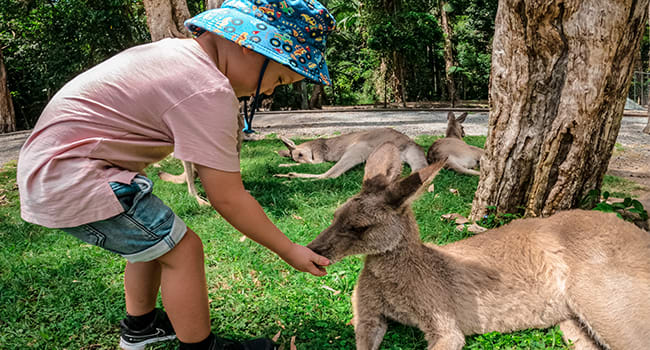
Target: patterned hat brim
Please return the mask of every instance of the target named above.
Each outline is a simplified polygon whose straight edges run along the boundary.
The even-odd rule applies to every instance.
[[[196,36],[206,31],[214,33],[243,47],[247,48],[286,66],[301,75],[317,83],[331,85],[328,69],[322,52],[313,46],[300,43],[295,36],[283,33],[278,29],[268,23],[251,16],[230,8],[221,8],[207,11],[185,21],[185,26]]]

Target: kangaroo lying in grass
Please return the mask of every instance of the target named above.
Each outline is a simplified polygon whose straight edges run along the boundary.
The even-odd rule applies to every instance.
[[[574,342],[575,349],[597,349],[601,346],[616,350],[647,350],[650,343],[650,234],[610,214],[593,211],[574,210],[562,212],[547,218],[524,219],[445,246],[422,244],[411,204],[433,179],[444,163],[437,162],[402,179],[399,151],[394,145],[384,144],[367,159],[361,192],[336,210],[332,224],[307,246],[335,263],[347,255],[362,254],[367,256],[353,295],[353,306],[357,349],[378,349],[387,328],[387,318],[416,327],[424,332],[429,349],[462,349],[466,335],[547,327],[559,324],[564,336]]]
[[[470,175],[480,175],[480,172],[472,169],[479,166],[480,157],[484,154],[484,150],[478,147],[472,146],[464,142],[462,138],[465,136],[464,127],[460,124],[465,121],[468,113],[464,113],[456,119],[453,112],[449,112],[448,117],[448,124],[445,137],[437,140],[431,145],[427,152],[427,160],[430,165],[441,160],[447,159],[446,167],[460,173]]]
[[[357,165],[363,163],[374,150],[385,142],[391,142],[398,147],[401,160],[409,164],[413,171],[428,166],[422,148],[407,136],[392,128],[378,128],[365,131],[355,132],[330,138],[320,138],[297,145],[287,137],[280,137],[288,150],[277,151],[279,155],[291,158],[298,163],[305,163],[316,164],[328,161],[338,162],[324,174],[308,174],[291,172],[287,174],[280,174],[274,175],[279,177],[324,179],[325,178],[336,178]]]

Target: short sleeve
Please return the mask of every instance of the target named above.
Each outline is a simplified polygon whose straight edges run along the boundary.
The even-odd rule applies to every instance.
[[[174,157],[214,169],[230,172],[240,172],[239,154],[237,148],[238,123],[237,119],[238,109],[238,102],[231,90],[221,88],[201,91],[189,96],[168,109],[162,116],[162,120],[167,126],[172,134],[174,145]]]

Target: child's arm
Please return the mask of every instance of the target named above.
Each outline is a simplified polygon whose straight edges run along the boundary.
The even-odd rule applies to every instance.
[[[315,265],[326,266],[330,263],[328,259],[315,253],[308,248],[291,242],[268,218],[259,204],[244,188],[239,172],[226,172],[202,166],[196,164],[199,175],[210,202],[215,209],[232,225],[238,230],[258,243],[266,247],[274,252],[297,270],[310,273],[316,276],[324,276],[327,271]]]

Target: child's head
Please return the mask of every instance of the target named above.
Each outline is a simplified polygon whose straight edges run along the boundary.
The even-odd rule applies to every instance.
[[[207,31],[215,34],[263,56],[258,58],[263,62],[268,57],[271,61],[267,69],[268,76],[262,82],[260,92],[272,90],[276,85],[289,83],[305,77],[315,82],[327,85],[331,84],[330,78],[323,54],[327,36],[334,28],[335,22],[328,10],[315,0],[226,0],[219,9],[208,10],[186,21],[185,24],[196,37]],[[257,79],[257,73],[250,72],[253,79]],[[248,59],[255,60],[254,56]]]

